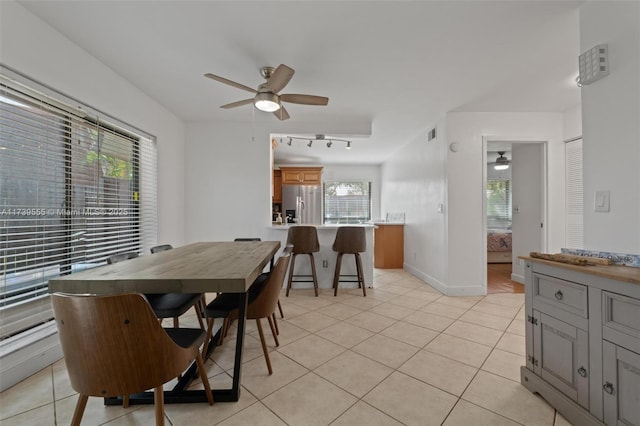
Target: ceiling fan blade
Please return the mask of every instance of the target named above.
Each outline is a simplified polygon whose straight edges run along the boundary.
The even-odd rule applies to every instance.
[[[285,87],[293,76],[295,72],[293,69],[283,64],[280,64],[271,75],[267,81],[266,88],[269,91],[273,93],[277,93]]]
[[[324,106],[328,104],[329,98],[320,96],[299,94],[284,94],[280,96],[281,101],[299,104]]]
[[[252,93],[257,93],[257,90],[236,82],[227,79],[210,73],[206,73],[204,76],[225,84],[244,90],[248,91]]]
[[[229,109],[241,106],[252,103],[255,100],[252,98],[248,99],[247,99],[230,103],[228,104],[222,105],[221,108],[225,109]]]
[[[286,109],[281,105],[280,109],[278,110],[273,112],[273,113],[279,120],[283,121],[289,119],[290,117]]]

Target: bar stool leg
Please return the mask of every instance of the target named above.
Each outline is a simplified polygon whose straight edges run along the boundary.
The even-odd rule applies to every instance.
[[[316,297],[318,297],[318,287],[316,271],[315,262],[314,257],[312,253],[309,253],[311,265],[313,282],[315,294]]]
[[[293,277],[294,271],[295,260],[297,255],[298,254],[294,253],[291,256],[288,280],[286,291],[286,297],[288,297],[292,284]]]
[[[334,297],[337,296],[339,280],[340,274],[341,264],[343,253],[338,253],[336,261],[333,284],[334,292]]]
[[[355,253],[355,257],[357,269],[358,279],[358,285],[363,287],[362,288],[363,292],[363,296],[366,297],[366,288],[365,284],[363,271],[361,258],[359,253]]]

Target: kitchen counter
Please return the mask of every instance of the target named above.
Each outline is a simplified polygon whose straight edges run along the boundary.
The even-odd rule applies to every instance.
[[[601,277],[640,285],[640,268],[615,265],[602,266],[598,265],[587,265],[583,266],[545,260],[528,256],[520,256],[519,258],[527,261],[534,262],[578,272],[597,276]]]
[[[291,227],[296,226],[315,226],[318,230],[329,229],[335,229],[339,227],[351,226],[356,227],[372,228],[376,226],[373,224],[321,224],[323,225],[317,224],[304,224],[300,225],[296,224],[282,224],[280,225],[276,224],[272,224],[271,227],[273,229],[283,230],[287,230]]]

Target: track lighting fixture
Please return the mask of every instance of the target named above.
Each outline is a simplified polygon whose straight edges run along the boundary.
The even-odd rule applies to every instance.
[[[316,134],[314,139],[310,139],[307,137],[285,136],[284,138],[289,140],[285,143],[289,146],[292,146],[292,142],[295,140],[309,141],[305,144],[310,148],[312,147],[314,141],[325,141],[327,148],[331,148],[335,142],[342,142],[346,144],[346,149],[351,149],[351,141],[343,139],[329,138],[324,135],[320,134]]]

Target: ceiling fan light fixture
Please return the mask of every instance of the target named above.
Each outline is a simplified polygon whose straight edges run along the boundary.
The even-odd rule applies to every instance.
[[[346,149],[351,149],[351,142],[349,141],[347,141]]]
[[[505,170],[509,168],[510,164],[509,158],[505,157],[504,158],[505,151],[500,151],[498,152],[499,156],[495,162],[494,169],[497,170]]]
[[[254,104],[256,108],[262,111],[267,112],[272,112],[276,111],[280,109],[280,101],[278,96],[272,93],[266,92],[261,92],[255,95]]]

